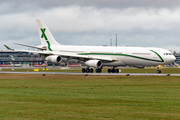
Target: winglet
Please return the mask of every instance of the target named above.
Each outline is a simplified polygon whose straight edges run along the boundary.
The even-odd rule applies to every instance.
[[[15,50],[13,49],[12,49],[6,45],[4,44],[5,47],[9,50]]]

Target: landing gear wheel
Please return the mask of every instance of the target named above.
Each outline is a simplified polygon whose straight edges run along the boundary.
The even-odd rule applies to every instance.
[[[89,73],[90,71],[90,69],[88,68],[86,68],[86,73]]]
[[[93,69],[91,67],[90,72],[91,73],[93,73]]]
[[[116,69],[115,72],[118,73],[119,73],[119,69]]]
[[[101,73],[103,71],[99,68],[97,68],[96,71],[96,73]]]
[[[85,73],[86,71],[86,69],[84,68],[82,68],[82,73]]]
[[[110,69],[108,69],[108,73],[111,73],[113,71]]]
[[[117,71],[114,69],[112,69],[112,73],[115,73]]]
[[[111,72],[114,73],[119,73],[119,69],[113,69],[115,68],[111,69],[107,69],[109,70],[106,72],[111,73]]]
[[[161,70],[157,70],[156,72],[157,74],[161,73]]]

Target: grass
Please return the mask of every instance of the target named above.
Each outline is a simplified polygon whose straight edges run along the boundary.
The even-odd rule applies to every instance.
[[[3,120],[28,120],[61,119],[69,120],[74,119],[86,119],[93,120],[111,119],[132,120],[138,119],[147,120],[151,119],[155,120],[164,119],[180,119],[180,81],[179,77],[166,76],[160,77],[150,76],[146,77],[140,76],[94,76],[72,75],[48,75],[44,76],[40,75],[0,74],[0,118]]]

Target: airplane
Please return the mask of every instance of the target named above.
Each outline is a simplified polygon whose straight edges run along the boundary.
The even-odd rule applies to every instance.
[[[15,60],[15,59],[11,54],[10,57],[12,61],[10,61],[10,63],[14,68],[14,64],[11,62]]]
[[[32,46],[23,44],[15,43],[15,44],[19,45],[38,49],[40,51],[22,50],[18,50],[12,49],[6,45],[4,45],[7,49],[15,51],[21,51],[26,52],[37,53],[45,56],[45,61],[55,63],[59,63],[63,60],[69,60],[74,59],[85,64],[88,68],[82,68],[82,72],[85,73],[91,73],[95,70],[92,69],[95,68],[97,73],[101,73],[104,66],[109,66],[112,68],[109,68],[107,72],[110,73],[119,73],[119,69],[116,69],[117,66],[127,66],[127,65],[139,68],[143,68],[146,66],[151,66],[164,65],[168,64],[172,62],[176,59],[174,55],[169,51],[161,48],[149,47],[129,47],[107,46],[88,46],[62,45],[57,42],[52,35],[50,31],[43,21],[39,19],[36,19],[36,21],[40,38],[41,44],[41,45],[36,46]],[[157,69],[156,73],[161,73],[161,69]]]
[[[15,58],[11,55],[10,56],[11,60],[13,60],[14,62]]]
[[[13,64],[12,60],[13,61],[15,61],[15,57],[14,59],[13,55],[10,55],[10,57],[12,61],[10,61],[10,62],[13,68],[14,67],[21,67],[21,64]]]

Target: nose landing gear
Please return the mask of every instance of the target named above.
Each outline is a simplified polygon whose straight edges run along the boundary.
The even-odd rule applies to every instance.
[[[161,70],[159,70],[163,67],[160,65],[159,64],[157,68],[159,69],[155,72],[158,74],[162,73],[161,72]]]
[[[162,73],[160,72],[162,71],[158,69],[156,72],[158,74]]]

